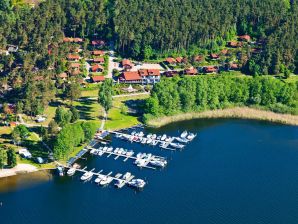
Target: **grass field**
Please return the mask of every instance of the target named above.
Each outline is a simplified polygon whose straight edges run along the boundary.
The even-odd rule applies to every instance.
[[[108,119],[105,126],[105,129],[110,130],[120,129],[125,128],[136,125],[140,123],[139,118],[137,115],[128,113],[126,114],[121,113],[121,107],[127,103],[127,101],[131,101],[142,100],[148,98],[148,96],[144,95],[139,96],[127,97],[113,99],[113,108],[109,111],[108,115]]]

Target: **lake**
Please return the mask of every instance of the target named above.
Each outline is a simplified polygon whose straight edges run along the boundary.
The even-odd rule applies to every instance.
[[[0,208],[0,223],[7,224],[32,223],[61,223],[65,224],[76,223],[82,224],[101,223],[167,223],[171,224],[190,223],[219,224],[267,224],[298,224],[298,127],[289,126],[257,121],[215,119],[217,120],[199,120],[175,123],[156,130],[147,130],[146,132],[162,133],[177,136],[185,129],[199,134],[183,151],[172,152],[141,145],[136,143],[132,144],[114,138],[111,146],[119,146],[139,152],[151,152],[156,155],[166,156],[169,160],[168,166],[161,170],[138,169],[129,161],[124,162],[119,159],[93,157],[89,156],[87,161],[82,159],[82,165],[87,165],[89,169],[94,168],[98,171],[102,169],[106,172],[113,171],[113,173],[130,171],[137,177],[145,179],[149,182],[142,192],[137,192],[130,188],[117,189],[112,186],[102,188],[91,182],[83,183],[79,181],[80,175],[69,177],[50,176],[44,173],[24,176],[12,177],[0,180],[0,200],[2,204]]]

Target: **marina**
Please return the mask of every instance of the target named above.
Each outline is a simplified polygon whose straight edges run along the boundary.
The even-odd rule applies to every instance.
[[[133,187],[138,189],[142,189],[146,184],[145,180],[139,179],[134,179],[135,176],[128,172],[126,172],[123,176],[120,172],[114,176],[112,176],[113,171],[106,174],[103,174],[103,170],[98,171],[100,172],[95,172],[95,168],[89,171],[88,172],[87,167],[83,168],[84,169],[77,168],[71,167],[73,168],[68,168],[67,174],[67,175],[72,176],[73,176],[75,172],[80,172],[84,174],[80,177],[80,181],[86,182],[90,181],[95,177],[94,183],[95,183],[101,186],[106,186],[113,182],[114,182],[115,187],[119,188],[123,188],[125,185]],[[68,171],[72,170],[69,173]]]
[[[139,153],[135,155],[135,152],[131,150],[127,150],[122,148],[118,148],[114,149],[113,147],[99,147],[98,149],[89,147],[87,148],[90,150],[90,154],[100,156],[106,155],[108,159],[111,155],[115,155],[114,159],[116,160],[121,157],[122,158],[124,158],[123,162],[125,162],[129,159],[130,159],[134,160],[134,164],[141,168],[143,168],[156,169],[157,167],[164,168],[167,164],[167,160],[163,157],[158,156],[150,154],[151,153],[145,154],[147,153]],[[150,166],[150,164],[152,165],[154,166]]]
[[[174,151],[178,149],[182,150],[186,145],[184,144],[186,144],[193,140],[196,136],[196,134],[190,133],[186,131],[183,132],[180,137],[176,137],[168,136],[165,134],[157,136],[156,134],[149,134],[145,135],[142,131],[138,132],[134,131],[130,133],[119,132],[115,131],[110,131],[110,133],[115,135],[116,138],[119,138],[128,141],[132,143],[133,142],[144,144],[152,146],[157,146],[163,149]]]

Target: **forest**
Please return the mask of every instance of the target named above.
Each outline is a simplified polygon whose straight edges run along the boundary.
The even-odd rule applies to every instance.
[[[217,76],[216,78],[209,76],[187,77],[176,77],[172,79],[164,79],[159,83],[155,85],[151,93],[151,97],[145,102],[145,120],[154,117],[173,115],[186,112],[191,112],[202,111],[210,109],[221,109],[233,106],[253,106],[271,110],[282,113],[292,113],[297,114],[297,107],[295,106],[297,87],[295,84],[289,84],[270,77],[257,77],[253,78],[249,77],[244,78],[242,77],[238,78],[227,75],[225,76]]]
[[[107,41],[112,41],[117,49],[123,56],[140,59],[147,58],[154,59],[172,54],[193,55],[202,52],[216,52],[226,45],[227,41],[235,39],[237,35],[249,34],[254,40],[260,40],[263,45],[263,51],[259,54],[250,57],[245,68],[248,72],[256,72],[260,74],[278,74],[284,67],[297,74],[298,62],[298,55],[297,51],[298,41],[298,6],[297,1],[283,0],[194,0],[104,0],[51,0],[43,1],[33,8],[28,5],[12,4],[11,0],[2,0],[0,4],[0,47],[4,47],[10,44],[18,45],[22,50],[13,58],[9,56],[5,57],[1,55],[0,62],[2,70],[9,71],[13,65],[14,61],[24,65],[23,69],[28,69],[35,67],[42,69],[58,64],[61,53],[57,50],[49,56],[48,51],[48,46],[57,46],[62,40],[63,36],[79,37],[92,39],[99,37]]]

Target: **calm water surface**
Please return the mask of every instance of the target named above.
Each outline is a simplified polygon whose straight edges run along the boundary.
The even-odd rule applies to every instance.
[[[107,172],[121,172],[130,171],[138,177],[146,179],[149,183],[142,192],[136,192],[129,188],[116,189],[112,186],[104,188],[97,186],[93,183],[80,183],[79,176],[58,178],[60,177],[47,178],[15,177],[0,180],[0,200],[3,204],[0,208],[0,223],[7,224],[32,223],[78,223],[82,224],[101,223],[167,223],[242,224],[267,224],[298,224],[298,127],[293,127],[254,121],[226,120],[197,120],[172,124],[161,129],[150,131],[158,133],[166,133],[172,135],[177,135],[185,129],[198,133],[198,137],[182,151],[171,152],[129,143],[114,139],[113,146],[120,146],[142,152],[151,152],[157,155],[166,156],[170,161],[167,169],[154,171],[144,169],[140,170],[134,167],[131,161],[124,162],[110,158],[89,157],[87,161],[81,161],[90,168],[103,169]],[[23,187],[22,182],[28,183]]]

